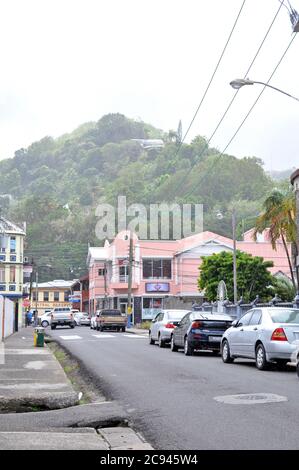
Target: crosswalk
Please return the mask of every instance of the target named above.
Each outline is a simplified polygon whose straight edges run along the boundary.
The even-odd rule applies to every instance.
[[[143,334],[138,335],[136,334],[114,334],[101,333],[97,334],[92,334],[87,338],[95,338],[101,340],[111,339],[118,338],[142,339],[147,339],[149,335]],[[77,335],[60,335],[59,337],[63,340],[67,341],[80,340],[86,340],[86,337],[84,337]]]

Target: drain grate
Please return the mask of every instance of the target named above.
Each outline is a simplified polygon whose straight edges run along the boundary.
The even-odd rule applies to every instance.
[[[221,403],[236,405],[239,404],[245,405],[262,404],[275,403],[284,402],[288,401],[287,397],[269,393],[252,393],[250,394],[246,394],[230,395],[214,397],[214,400]]]

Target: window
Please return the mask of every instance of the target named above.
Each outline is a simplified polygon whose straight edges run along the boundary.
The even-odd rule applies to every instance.
[[[299,324],[299,314],[298,310],[289,309],[287,310],[281,310],[277,308],[277,309],[270,311],[270,316],[274,324],[275,323],[284,323]]]
[[[32,300],[35,301],[37,300],[36,291],[34,290],[32,294]]]
[[[252,325],[259,325],[261,321],[262,313],[260,310],[256,310],[254,311],[249,324]]]
[[[69,295],[70,295],[69,291],[65,291],[64,294],[64,301],[67,302],[69,301]]]
[[[49,292],[48,291],[44,291],[44,301],[47,302],[49,301]]]
[[[16,251],[16,237],[10,237],[10,251],[11,253],[15,253]]]
[[[128,266],[120,266],[119,269],[119,281],[122,282],[128,282],[128,275],[129,271]]]
[[[106,269],[105,268],[102,268],[98,269],[98,275],[101,276],[105,276],[106,272]]]
[[[238,326],[248,326],[253,312],[251,311],[249,312],[242,317],[241,318],[239,321]]]
[[[172,274],[171,265],[171,260],[169,259],[143,259],[143,278],[148,279],[160,279],[162,278],[167,279],[171,279]]]
[[[54,300],[55,302],[59,301],[59,293],[60,292],[56,291],[54,293]]]
[[[10,258],[10,262],[16,262],[16,255],[11,255]]]
[[[0,267],[0,282],[3,283],[5,282],[5,269],[4,267]]]
[[[11,266],[10,269],[10,283],[15,283],[16,281],[16,270],[15,266]]]

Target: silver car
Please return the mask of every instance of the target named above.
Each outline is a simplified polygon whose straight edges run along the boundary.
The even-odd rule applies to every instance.
[[[249,311],[241,318],[233,322],[232,326],[224,333],[221,343],[221,351],[223,362],[228,363],[232,362],[236,357],[254,359],[259,370],[265,370],[270,362],[275,362],[279,368],[284,368],[288,362],[296,362],[296,358],[298,353],[299,339],[299,309],[287,308],[273,307],[271,308],[255,308]]]
[[[166,309],[168,310],[163,310],[158,314],[156,316],[152,322],[149,332],[149,342],[152,346],[157,340],[160,348],[164,347],[166,344],[171,342],[171,335],[174,328],[179,324],[181,320],[186,314],[190,313],[190,310],[184,310]]]

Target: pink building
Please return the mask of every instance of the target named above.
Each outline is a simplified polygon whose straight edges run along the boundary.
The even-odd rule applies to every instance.
[[[133,319],[135,323],[152,318],[159,309],[163,308],[165,298],[174,297],[193,299],[195,301],[203,297],[203,293],[199,292],[197,287],[198,269],[202,257],[223,251],[233,251],[233,243],[231,239],[207,231],[179,240],[167,241],[141,240],[134,234],[133,241],[134,255],[132,288],[133,306]],[[124,231],[119,233],[111,243],[106,241],[104,247],[89,247],[87,262],[89,269],[89,300],[90,312],[94,313],[96,309],[104,307],[117,308],[127,312],[128,282],[129,231]],[[271,244],[267,239],[267,233],[261,234],[257,242],[252,241],[253,229],[244,234],[244,241],[237,242],[237,248],[255,256],[261,256],[266,260],[272,260],[275,266],[271,270],[273,274],[281,272],[289,277],[289,270],[286,256],[281,242],[278,243],[277,251],[273,250]]]

